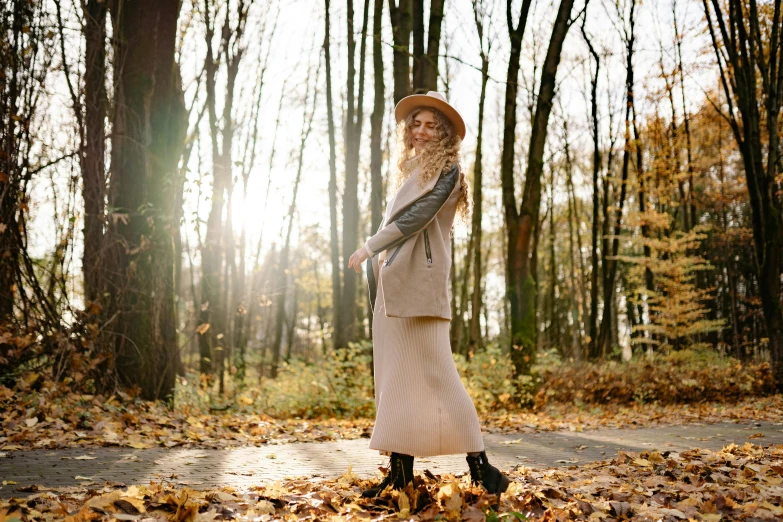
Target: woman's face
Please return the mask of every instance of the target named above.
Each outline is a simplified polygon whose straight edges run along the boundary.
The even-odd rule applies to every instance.
[[[435,140],[436,136],[436,122],[433,112],[425,109],[420,111],[414,116],[413,121],[409,130],[409,134],[412,144],[416,151],[417,155],[429,146],[431,142]]]

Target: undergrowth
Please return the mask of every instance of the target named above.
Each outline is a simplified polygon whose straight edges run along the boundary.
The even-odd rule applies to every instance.
[[[456,366],[479,414],[514,412],[529,406],[540,408],[549,403],[633,405],[647,403],[667,404],[705,402],[735,402],[748,397],[771,395],[776,391],[769,363],[743,363],[708,350],[685,350],[651,357],[645,356],[627,362],[579,363],[562,363],[550,354],[541,357],[533,375],[514,380],[510,358],[506,351],[494,344],[469,359],[455,354]],[[205,390],[194,376],[178,386],[175,403],[223,409],[225,405],[240,411],[262,413],[278,418],[372,418],[375,414],[371,348],[368,343],[361,343],[344,350],[320,355],[315,362],[292,360],[281,365],[277,380],[249,376],[245,384],[232,383],[222,398]]]
[[[710,349],[673,351],[665,354],[645,355],[627,362],[616,362],[565,364],[541,369],[542,384],[535,397],[535,405],[540,406],[550,402],[601,404],[633,404],[654,403],[663,404],[710,402],[735,402],[748,397],[771,395],[775,393],[775,383],[771,367],[767,362],[743,363],[731,357],[723,357]]]

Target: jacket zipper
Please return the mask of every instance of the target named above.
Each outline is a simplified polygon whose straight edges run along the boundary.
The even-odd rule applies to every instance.
[[[392,262],[399,252],[402,246],[402,244],[398,245],[390,257],[385,260],[384,266],[389,266]]]
[[[425,251],[428,265],[431,265],[433,261],[432,260],[432,255],[431,251],[429,237],[428,232],[425,228],[424,233]]]

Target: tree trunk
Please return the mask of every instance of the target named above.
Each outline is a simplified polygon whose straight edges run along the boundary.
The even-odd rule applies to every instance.
[[[173,391],[178,352],[176,333],[173,284],[174,268],[172,237],[176,224],[172,222],[174,199],[169,188],[177,176],[177,162],[181,154],[186,128],[184,101],[178,68],[174,60],[179,2],[172,0],[139,0],[122,4],[116,16],[115,34],[119,44],[119,84],[113,135],[112,180],[113,207],[127,216],[116,221],[115,230],[120,242],[116,254],[114,293],[119,314],[117,322],[116,366],[121,383],[139,386],[144,399],[167,398]]]
[[[332,322],[333,336],[333,347],[337,348],[346,345],[342,336],[341,301],[342,290],[341,283],[341,278],[339,234],[337,219],[337,192],[335,131],[333,111],[330,44],[330,0],[325,0],[325,32],[324,47],[326,74],[326,90],[327,122],[329,142],[329,163],[330,175],[328,189],[330,213],[330,249],[332,269],[332,292],[333,314]]]
[[[421,94],[423,83],[423,72],[425,57],[425,46],[424,42],[425,38],[424,9],[425,0],[410,0],[412,8],[412,25],[411,29],[412,35],[412,94]]]
[[[541,194],[541,178],[548,123],[554,95],[556,74],[560,61],[563,42],[570,27],[570,16],[574,0],[562,0],[558,9],[542,71],[531,135],[522,204],[518,212],[514,206],[512,171],[506,174],[506,165],[502,165],[504,202],[508,231],[508,296],[511,306],[511,355],[515,376],[529,375],[531,366],[535,363],[537,330],[536,325],[536,299],[535,264]],[[504,135],[504,159],[507,153]]]
[[[225,189],[228,182],[227,178],[230,174],[224,171],[219,148],[218,133],[218,118],[216,110],[216,78],[218,67],[214,53],[212,40],[214,35],[213,14],[209,6],[209,0],[205,0],[203,16],[206,28],[206,48],[205,71],[206,99],[212,148],[213,176],[211,206],[207,221],[206,237],[201,255],[202,276],[201,281],[202,286],[200,312],[200,328],[203,333],[199,336],[200,354],[200,373],[205,374],[212,374],[215,368],[215,352],[222,351],[223,313],[224,307],[221,301],[221,276],[222,254],[221,241],[223,229],[222,222]]]
[[[627,190],[627,182],[629,170],[631,147],[631,113],[634,102],[634,83],[633,58],[636,0],[631,0],[629,19],[629,26],[625,33],[626,55],[626,99],[625,122],[625,145],[623,153],[622,174],[619,202],[616,206],[613,237],[611,241],[611,257],[617,257],[619,249],[619,236],[622,225],[622,216]],[[612,318],[617,263],[616,259],[605,259],[607,267],[604,282],[604,290],[605,302],[603,316],[598,341],[601,350],[605,355],[609,351],[614,329],[612,324],[616,324],[616,319]]]
[[[428,27],[426,55],[423,52],[423,33],[422,36],[422,54],[418,59],[420,65],[418,73],[414,69],[414,78],[413,87],[414,93],[424,93],[437,90],[439,50],[440,45],[442,21],[444,16],[444,0],[432,0],[430,4],[430,15]],[[414,0],[414,3],[423,3],[423,0]],[[417,59],[415,51],[413,59]],[[414,35],[416,33],[414,24]]]
[[[359,62],[359,75],[358,96],[355,90],[355,53],[353,0],[347,0],[348,46],[347,100],[345,136],[345,184],[343,194],[343,235],[342,239],[343,259],[347,260],[359,245],[359,229],[358,176],[363,117],[366,39],[368,22],[369,0],[364,0],[364,5]],[[341,299],[341,313],[340,336],[346,344],[357,340],[357,288],[358,276],[353,268],[348,268],[346,263],[343,270],[343,293]]]
[[[307,108],[307,103],[310,93],[310,84],[308,83],[304,99],[305,112],[301,134],[297,171],[294,184],[291,202],[289,208],[287,230],[284,245],[281,251],[277,266],[276,281],[278,288],[276,289],[275,306],[274,339],[272,347],[272,363],[270,369],[270,377],[274,379],[277,377],[283,337],[283,322],[285,314],[285,301],[287,292],[288,278],[286,273],[289,263],[290,244],[299,185],[304,161],[304,154],[307,140],[311,132],[318,96],[318,85],[320,73],[320,62],[315,75],[310,114],[306,114]]]
[[[84,252],[83,257],[84,293],[86,301],[94,302],[102,298],[103,293],[101,279],[103,272],[100,265],[103,248],[104,202],[106,191],[105,160],[105,124],[107,108],[105,50],[107,5],[97,0],[88,0],[84,6],[85,68],[84,88],[85,92],[85,126],[86,136],[83,160],[83,183],[82,194],[84,202]]]
[[[514,150],[517,120],[516,116],[521,47],[528,15],[532,0],[523,0],[517,25],[513,23],[511,11],[511,0],[507,0],[506,7],[507,23],[510,41],[510,56],[508,65],[505,95],[503,141],[501,161],[501,171],[502,189],[506,234],[507,239],[506,244],[506,300],[503,305],[508,304],[507,314],[509,331],[509,338],[512,354],[521,348],[517,341],[516,328],[519,322],[512,317],[519,314],[519,299],[524,298],[530,299],[535,297],[529,292],[525,294],[519,292],[514,274],[516,267],[516,256],[514,252],[517,242],[517,216],[514,173]]]
[[[471,313],[468,330],[468,354],[474,353],[482,348],[482,339],[480,327],[480,319],[483,307],[482,298],[482,261],[483,173],[483,125],[487,83],[489,79],[488,72],[491,40],[488,40],[487,49],[484,48],[484,30],[483,13],[480,13],[474,1],[474,18],[479,39],[481,61],[481,87],[479,101],[478,122],[476,148],[473,178],[473,210],[471,226],[471,234],[474,244],[473,255],[473,292],[471,298]]]
[[[0,324],[10,323],[14,318],[14,306],[21,293],[17,286],[17,277],[20,267],[21,236],[18,232],[19,226],[21,174],[20,164],[19,123],[20,98],[24,99],[22,80],[22,61],[18,59],[22,51],[23,27],[30,27],[32,13],[23,7],[23,0],[15,0],[11,6],[7,1],[0,4],[0,28],[2,32],[3,44],[0,48],[0,129],[0,203],[0,227],[3,231],[0,235]]]
[[[598,357],[597,340],[597,322],[599,293],[598,280],[598,243],[600,192],[599,187],[599,176],[601,164],[601,157],[599,143],[599,136],[597,98],[598,77],[600,69],[600,58],[586,32],[585,28],[586,14],[581,29],[583,37],[588,46],[589,52],[595,64],[595,70],[591,75],[591,96],[590,100],[591,112],[591,135],[593,143],[592,182],[592,201],[591,254],[591,287],[589,324],[585,329],[590,337],[587,349],[588,357],[593,359]]]
[[[374,86],[374,107],[371,115],[370,158],[371,192],[370,202],[371,208],[371,234],[378,230],[383,220],[383,189],[381,136],[383,128],[383,115],[385,107],[383,54],[382,49],[382,24],[383,0],[374,0],[373,23],[373,64]],[[370,309],[369,321],[372,330],[372,309]]]
[[[779,389],[783,390],[783,312],[780,301],[781,248],[783,244],[783,225],[781,221],[781,202],[777,190],[776,177],[780,171],[779,117],[783,94],[783,52],[780,48],[781,32],[781,0],[774,0],[774,11],[771,19],[763,19],[770,24],[768,51],[760,47],[760,20],[754,0],[747,7],[738,0],[730,0],[727,21],[723,11],[722,3],[717,0],[710,1],[715,13],[710,12],[707,0],[703,0],[703,6],[729,109],[727,116],[742,157],[751,207],[752,224],[759,288],[773,370]],[[718,26],[721,40],[720,44],[713,25],[713,16]],[[766,121],[762,122],[759,104],[763,104]],[[768,144],[764,143],[764,129]]]
[[[695,190],[694,181],[694,170],[693,151],[691,137],[690,120],[686,104],[686,99],[684,83],[684,70],[682,56],[682,38],[680,34],[677,20],[677,0],[673,0],[672,5],[673,22],[674,28],[678,64],[677,69],[680,76],[680,83],[682,100],[683,120],[686,142],[688,181],[688,190],[687,199],[690,212],[690,222],[693,227],[698,223],[696,213],[695,199],[694,194]]]
[[[393,39],[393,67],[394,89],[394,104],[411,93],[410,42],[412,25],[411,0],[388,0]]]
[[[584,279],[585,269],[581,252],[581,241],[578,226],[575,232],[574,227],[574,220],[579,223],[573,185],[572,160],[570,152],[568,128],[567,122],[564,122],[564,149],[566,164],[566,193],[568,201],[569,254],[572,270],[571,268],[570,280],[572,292],[572,319],[573,323],[572,332],[572,345],[571,356],[577,361],[582,359],[581,349],[582,345],[580,333],[580,322],[584,324],[586,307],[584,291],[578,293],[577,289],[576,274],[580,273],[580,288],[584,289]],[[581,301],[582,317],[580,321],[579,314],[580,307],[577,301]],[[578,249],[575,249],[574,235],[577,239]],[[577,254],[579,258],[579,266],[575,260]]]

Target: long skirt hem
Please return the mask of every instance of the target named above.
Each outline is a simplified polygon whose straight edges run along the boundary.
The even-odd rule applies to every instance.
[[[376,420],[369,447],[384,452],[394,452],[420,457],[481,452],[484,447],[479,421],[474,405],[459,376],[452,355],[449,336],[450,322],[444,319],[423,317],[407,318],[386,318],[384,303],[382,270],[380,272],[373,319],[373,345],[375,380]]]

